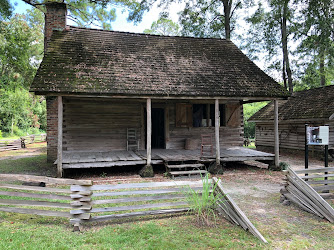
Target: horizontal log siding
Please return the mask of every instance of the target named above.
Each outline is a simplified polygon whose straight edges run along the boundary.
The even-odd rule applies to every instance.
[[[290,123],[279,123],[279,132],[280,148],[304,150],[305,142],[305,122],[292,122]],[[257,122],[256,125],[256,147],[274,147],[274,128],[273,124],[267,123],[261,123]],[[330,147],[334,147],[334,122],[328,122],[326,123],[307,123],[313,126],[320,126],[326,124],[330,125]],[[311,149],[318,150],[323,150],[318,146],[311,146]]]
[[[101,151],[126,150],[127,128],[136,128],[140,142],[141,113],[140,112],[141,103],[128,100],[124,101],[79,99],[73,98],[66,98],[64,102],[64,150],[71,151]]]
[[[169,104],[169,129],[170,127],[169,136],[169,141],[167,141],[166,146],[167,149],[185,149],[185,140],[188,138],[192,139],[196,139],[198,143],[198,149],[200,149],[201,135],[204,134],[213,134],[213,144],[215,149],[215,143],[214,138],[215,132],[214,127],[195,127],[190,128],[176,127],[175,122],[176,115],[175,104]],[[220,143],[221,147],[236,146],[242,146],[243,142],[243,115],[242,108],[239,108],[236,112],[240,113],[240,121],[238,122],[239,126],[233,128],[228,126],[220,127]]]
[[[334,148],[334,120],[331,120],[331,121],[327,123],[330,126],[329,131],[329,143],[331,148]]]

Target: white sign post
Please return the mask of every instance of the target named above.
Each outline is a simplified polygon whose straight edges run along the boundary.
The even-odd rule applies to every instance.
[[[311,127],[306,124],[305,125],[305,169],[309,168],[308,167],[308,145],[321,145],[325,146],[325,167],[328,167],[328,155],[329,135],[329,126],[327,125],[325,126]],[[325,177],[325,180],[327,180],[327,177]],[[327,172],[324,173],[327,174]]]

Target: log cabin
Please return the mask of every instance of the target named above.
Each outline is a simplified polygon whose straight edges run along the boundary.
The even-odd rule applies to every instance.
[[[62,3],[50,3],[46,5],[45,24],[45,54],[30,89],[35,94],[47,96],[47,161],[56,161],[60,177],[64,169],[74,168],[124,166],[140,164],[147,166],[164,163],[168,161],[198,161],[203,158],[203,153],[209,154],[207,158],[219,164],[221,160],[245,160],[248,156],[257,159],[272,159],[274,155],[257,152],[243,151],[243,103],[262,100],[274,100],[287,99],[288,92],[258,67],[229,40],[224,39],[160,36],[75,27],[66,25],[67,6]],[[203,143],[205,137],[208,144]]]
[[[283,150],[305,150],[305,124],[312,126],[318,126],[329,125],[329,149],[334,151],[334,85],[323,87],[296,92],[287,100],[282,100],[278,101],[279,131],[279,147]],[[248,121],[256,123],[256,147],[258,150],[273,151],[274,143],[273,137],[274,133],[273,120],[274,110],[273,103],[271,102],[252,116]],[[309,149],[313,152],[323,153],[321,146],[309,146]]]

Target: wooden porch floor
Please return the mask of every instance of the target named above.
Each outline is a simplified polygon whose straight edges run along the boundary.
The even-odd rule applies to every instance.
[[[71,152],[67,151],[63,152],[63,169],[76,168],[89,168],[104,167],[123,166],[144,165],[146,162],[146,150],[142,150],[137,152],[129,151],[92,152],[80,152],[76,151]],[[159,149],[152,149],[152,164],[162,164],[166,162],[174,161],[187,162],[185,161],[206,162],[213,162],[215,159],[215,155],[203,157],[201,155],[200,150],[181,150]],[[234,162],[251,160],[266,161],[270,161],[274,160],[274,155],[269,153],[262,152],[242,147],[232,147],[228,148],[221,148],[221,153],[220,157],[222,162]]]

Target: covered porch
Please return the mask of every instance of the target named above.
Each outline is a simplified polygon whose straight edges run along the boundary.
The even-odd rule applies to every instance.
[[[161,107],[163,119],[155,125],[157,118],[152,115],[152,102],[151,98],[132,100],[134,99],[94,98],[73,98],[58,96],[58,129],[57,162],[58,176],[62,176],[65,169],[104,168],[118,166],[143,166],[152,169],[153,165],[163,164],[169,169],[198,169],[199,173],[203,173],[204,169],[214,163],[218,166],[225,162],[262,161],[278,166],[278,147],[275,155],[245,148],[241,146],[243,133],[242,122],[243,118],[242,101],[233,99],[221,99],[216,98],[199,100],[209,109],[204,117],[207,122],[205,127],[197,127],[193,126],[194,119],[188,119],[190,114],[192,118],[194,105],[192,102],[182,103],[185,109],[177,109],[181,104],[172,99],[163,100],[159,99],[155,100],[153,107]],[[203,134],[210,134],[211,153],[202,154],[200,142],[191,150],[185,147],[185,139],[199,140]],[[140,136],[137,137],[136,149],[131,149],[126,145],[129,141],[125,132],[129,126],[137,127]],[[154,138],[158,138],[162,142],[159,148],[153,145]],[[161,138],[156,136],[153,128],[161,128]],[[275,128],[277,125],[278,117],[276,112],[275,119]],[[278,144],[278,136],[275,136],[275,140]],[[185,124],[182,123],[184,118],[187,118]],[[188,164],[193,164],[188,168]]]
[[[114,151],[102,152],[88,152],[80,151],[82,152],[75,151],[73,152],[69,151],[63,152],[63,169],[90,168],[105,168],[117,166],[127,166],[129,167],[139,165],[145,165],[147,161],[147,157],[146,150],[133,151],[119,150]],[[171,162],[177,162],[188,163],[186,162],[208,164],[216,161],[215,155],[209,156],[201,156],[201,150],[196,150],[152,149],[151,164],[153,165],[164,164],[166,165]],[[242,147],[220,148],[220,162],[228,162],[257,161],[273,162],[275,158],[274,154],[267,153]]]

